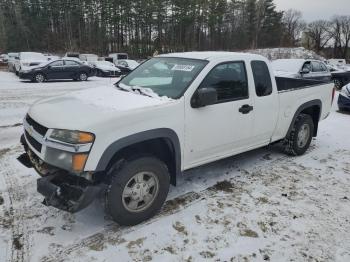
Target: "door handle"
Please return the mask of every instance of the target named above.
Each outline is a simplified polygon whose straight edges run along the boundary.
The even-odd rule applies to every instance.
[[[247,104],[239,108],[239,112],[243,114],[247,114],[251,111],[253,110],[253,106],[251,106]]]

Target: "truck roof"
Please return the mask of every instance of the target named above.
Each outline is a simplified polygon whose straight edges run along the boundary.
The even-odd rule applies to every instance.
[[[225,58],[240,59],[245,58],[249,59],[253,59],[266,60],[266,58],[260,55],[247,53],[232,52],[216,51],[203,51],[199,52],[185,52],[175,53],[163,54],[156,57],[176,57],[194,59],[208,60],[209,61],[225,57]]]

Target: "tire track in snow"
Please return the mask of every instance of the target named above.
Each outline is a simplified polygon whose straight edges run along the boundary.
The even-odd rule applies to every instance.
[[[230,180],[218,181],[216,184],[198,192],[189,192],[173,199],[167,200],[160,213],[151,219],[133,227],[122,227],[113,222],[105,226],[104,229],[94,234],[69,245],[61,247],[55,247],[54,250],[50,250],[50,255],[41,258],[42,262],[64,261],[69,258],[71,254],[75,253],[87,248],[100,245],[104,243],[118,243],[123,235],[136,231],[140,227],[146,226],[166,217],[177,213],[203,200],[208,199],[216,195],[218,191],[235,192],[235,188],[242,189],[245,182],[235,181],[235,176],[228,179]],[[255,168],[260,171],[262,167],[270,169],[273,165],[282,161],[290,158],[290,156],[284,155],[269,161],[267,167],[265,162],[262,166]],[[247,171],[237,168],[233,168],[243,175],[247,175]],[[249,192],[243,192],[249,195]]]
[[[29,260],[29,238],[28,225],[29,224],[25,223],[24,215],[26,211],[26,201],[22,201],[28,197],[26,192],[17,177],[10,163],[6,158],[10,156],[17,154],[11,151],[18,151],[19,147],[12,149],[7,149],[0,157],[0,169],[5,181],[7,191],[4,192],[5,198],[9,199],[4,203],[6,211],[8,224],[11,229],[11,235],[12,240],[11,245],[11,255],[9,261],[24,262]]]

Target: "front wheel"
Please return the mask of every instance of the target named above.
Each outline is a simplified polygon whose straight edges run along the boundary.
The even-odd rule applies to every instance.
[[[284,141],[286,153],[290,155],[296,156],[304,154],[309,147],[313,136],[314,130],[314,124],[312,119],[310,115],[300,114],[297,118],[291,131]]]
[[[82,81],[87,81],[88,77],[86,73],[82,72],[80,73],[79,74],[79,80]]]
[[[44,82],[45,78],[45,76],[41,73],[37,73],[34,77],[34,79],[33,80],[38,83],[40,83]]]
[[[161,208],[166,199],[169,190],[170,182],[170,176],[167,166],[161,161],[154,157],[142,157],[125,162],[120,169],[113,171],[111,175],[112,177],[111,182],[106,192],[105,204],[107,211],[118,224],[130,226],[140,223],[154,216]]]

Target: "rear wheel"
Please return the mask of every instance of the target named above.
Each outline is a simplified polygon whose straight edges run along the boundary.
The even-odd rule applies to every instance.
[[[38,83],[41,83],[45,81],[45,76],[41,73],[37,73],[34,77],[34,81]]]
[[[106,192],[106,207],[107,211],[118,224],[123,225],[135,225],[144,221],[154,216],[161,208],[166,199],[169,190],[170,180],[169,172],[167,166],[161,161],[154,157],[141,157],[133,160],[127,161],[118,169],[112,172],[112,180]]]
[[[82,81],[87,81],[88,77],[86,73],[85,72],[81,72],[80,74],[79,72],[79,80]]]
[[[313,136],[314,130],[314,124],[312,119],[310,115],[300,114],[297,118],[295,122],[292,130],[289,135],[285,139],[285,151],[287,154],[295,156],[304,154],[309,147]]]

